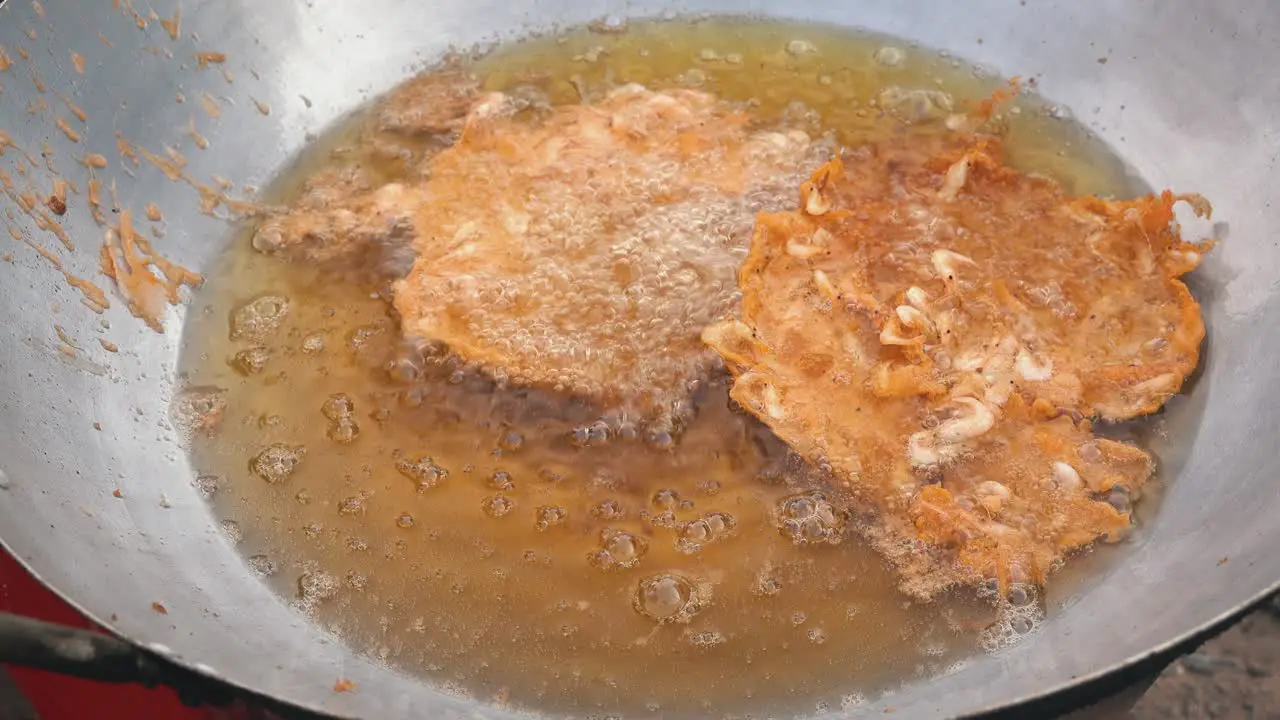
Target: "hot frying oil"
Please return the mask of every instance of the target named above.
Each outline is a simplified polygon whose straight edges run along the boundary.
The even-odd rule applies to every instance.
[[[964,591],[927,605],[911,603],[895,589],[895,578],[778,440],[746,414],[731,409],[723,380],[711,383],[693,398],[697,411],[673,445],[591,434],[598,408],[544,391],[498,386],[478,373],[436,368],[408,385],[394,370],[404,348],[384,287],[260,255],[239,237],[204,292],[186,337],[185,380],[222,411],[216,432],[195,431],[192,454],[217,511],[252,568],[325,627],[377,659],[458,692],[515,707],[574,714],[672,715],[797,713],[858,703],[904,681],[943,673],[977,649],[982,630],[996,619],[991,609]],[[905,124],[944,131],[946,116],[989,94],[1003,81],[948,57],[897,41],[825,27],[739,19],[604,26],[512,44],[467,61],[488,90],[511,91],[536,77],[555,104],[589,102],[621,83],[697,88],[746,105],[760,125],[801,129],[852,146],[895,132]],[[1053,177],[1071,192],[1123,195],[1133,190],[1121,164],[1090,138],[1029,100],[1007,111],[1010,164]],[[288,204],[305,176],[328,166],[379,161],[355,145],[362,113],[324,139],[277,183],[275,200]],[[385,163],[377,167],[390,182],[400,170]]]

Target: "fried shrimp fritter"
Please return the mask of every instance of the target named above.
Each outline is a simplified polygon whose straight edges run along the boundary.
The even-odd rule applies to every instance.
[[[699,339],[703,327],[730,311],[738,298],[736,271],[746,253],[754,213],[792,205],[795,185],[828,152],[802,132],[768,132],[751,129],[747,113],[706,93],[683,90],[656,92],[631,84],[615,90],[598,104],[561,106],[534,120],[512,114],[511,98],[497,93],[482,97],[466,117],[457,143],[431,160],[426,183],[410,191],[420,199],[414,215],[416,257],[411,272],[395,285],[395,302],[406,335],[440,341],[467,360],[517,384],[542,386],[586,397],[644,418],[661,417],[719,364]]]
[[[332,267],[343,266],[373,269],[377,275],[402,275],[409,263],[409,248],[415,235],[410,212],[417,201],[408,196],[406,185],[394,183],[375,188],[357,170],[326,171],[313,178],[297,204],[286,212],[267,219],[258,228],[253,238],[253,246],[259,251],[307,263]]]
[[[252,242],[259,251],[297,261],[396,279],[395,304],[408,338],[441,342],[465,360],[514,383],[556,389],[598,401],[610,416],[662,422],[719,363],[698,338],[703,327],[728,313],[738,298],[736,271],[745,256],[755,213],[792,206],[795,186],[830,153],[827,144],[798,131],[774,132],[752,128],[748,113],[707,93],[684,90],[653,92],[635,84],[617,88],[599,103],[555,107],[524,92],[482,94],[480,81],[452,65],[412,82],[374,109],[360,143],[373,151],[370,162],[312,177],[297,204],[261,222]],[[377,167],[389,163],[400,170],[397,182],[383,183]]]
[[[432,157],[453,143],[479,93],[480,81],[451,60],[438,69],[414,78],[381,102],[364,122],[355,146],[336,149],[344,155],[359,155],[361,162],[320,172],[308,179],[297,202],[265,219],[254,232],[253,245],[260,252],[304,263],[348,270],[366,270],[379,277],[401,277],[412,263],[413,215],[419,202],[413,182],[379,182],[387,174],[417,179]]]
[[[1195,368],[1204,329],[1198,306],[1179,277],[1197,266],[1208,246],[1183,242],[1173,221],[1173,204],[1182,200],[1206,215],[1209,206],[1198,196],[1163,195],[1126,202],[1066,196],[1054,182],[1004,168],[999,140],[965,132],[942,137],[906,137],[859,149],[823,165],[801,189],[799,211],[761,215],[739,280],[743,292],[740,319],[707,328],[703,338],[723,356],[736,378],[731,395],[803,456],[824,467],[877,514],[891,536],[947,549],[971,577],[1038,583],[1073,549],[1126,535],[1132,505],[1152,470],[1151,457],[1136,447],[1093,436],[1088,418],[1124,419],[1159,409]]]

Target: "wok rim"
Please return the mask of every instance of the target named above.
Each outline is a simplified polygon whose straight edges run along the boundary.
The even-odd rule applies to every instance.
[[[1262,581],[1263,587],[1244,599],[1224,602],[1225,609],[1189,623],[1166,639],[1154,645],[1111,660],[1105,667],[1097,668],[1065,680],[1051,680],[1037,686],[1020,697],[1006,698],[984,708],[959,717],[1024,717],[1026,713],[1038,710],[1060,712],[1076,708],[1099,701],[1107,697],[1096,693],[1116,690],[1162,663],[1170,661],[1196,644],[1225,629],[1280,590],[1280,577],[1271,581]],[[249,696],[283,704],[302,712],[316,714],[320,717],[354,717],[350,715],[329,714],[316,709],[322,705],[317,695],[304,702],[283,700],[248,687],[249,677],[236,681],[226,679],[197,660],[182,656],[166,657],[165,661],[218,681]],[[114,635],[145,650],[148,646],[119,631],[45,579],[32,565],[36,558],[29,560],[10,552],[17,562],[38,581],[83,616]],[[0,548],[10,549],[10,543],[0,536]],[[414,677],[414,683],[430,686],[430,682]],[[477,706],[489,707],[483,700],[470,700]],[[893,704],[887,697],[876,705]],[[53,574],[57,568],[45,565]]]

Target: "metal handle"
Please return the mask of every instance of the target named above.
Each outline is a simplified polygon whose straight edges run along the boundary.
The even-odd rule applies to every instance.
[[[126,684],[135,683],[148,687],[165,686],[174,690],[184,704],[195,706],[227,707],[239,701],[250,707],[270,712],[273,716],[295,720],[318,720],[320,716],[253,694],[240,691],[225,683],[179,666],[157,655],[115,636],[36,620],[8,613],[0,613],[0,663],[41,670],[95,681]]]
[[[16,615],[0,613],[0,662],[106,682],[123,683],[157,684],[162,673],[156,663],[142,651],[132,645],[112,636],[35,620]]]

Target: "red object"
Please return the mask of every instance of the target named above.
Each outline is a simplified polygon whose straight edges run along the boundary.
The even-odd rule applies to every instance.
[[[8,671],[41,720],[78,720],[91,717],[97,720],[209,720],[235,717],[225,711],[190,708],[183,705],[172,691],[166,688],[147,689],[137,685],[124,685],[94,682],[38,671],[9,667]],[[38,582],[8,554],[0,549],[0,612],[7,612],[74,627],[92,629],[97,627]]]

